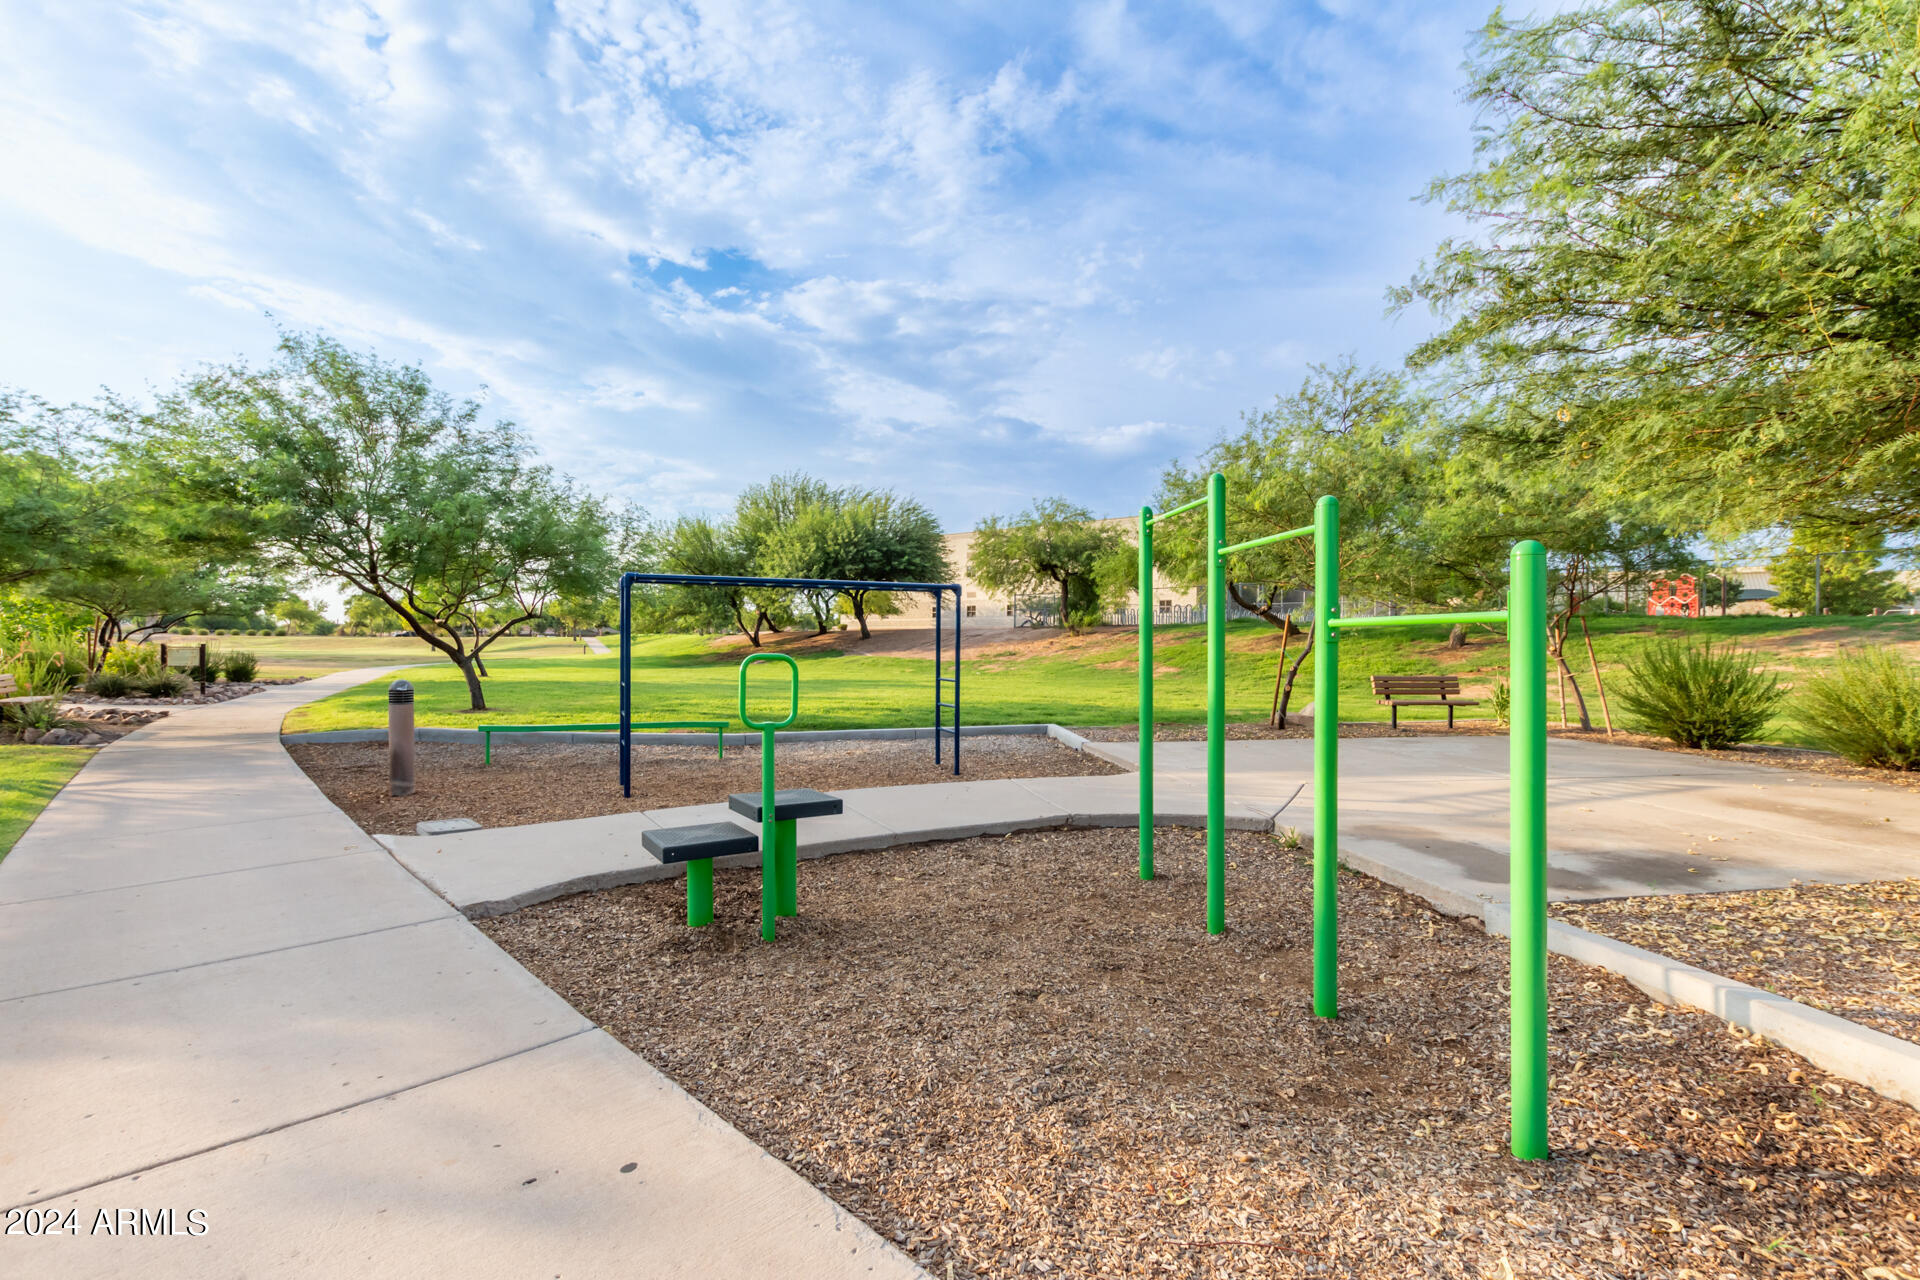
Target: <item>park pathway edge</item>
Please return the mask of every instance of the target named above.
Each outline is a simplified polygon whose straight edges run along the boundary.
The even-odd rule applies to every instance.
[[[312,786],[278,743],[280,721],[291,708],[382,673],[343,672],[204,708],[185,708],[97,752],[0,863],[0,1206],[35,1206],[38,1234],[0,1239],[0,1272],[52,1277],[256,1275],[517,1277],[531,1275],[923,1277],[911,1260],[568,1006],[409,874]]]

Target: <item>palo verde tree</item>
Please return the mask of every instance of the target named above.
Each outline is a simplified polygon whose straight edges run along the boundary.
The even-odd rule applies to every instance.
[[[608,517],[601,504],[532,459],[530,445],[511,423],[479,424],[480,405],[439,393],[422,370],[353,352],[323,335],[284,335],[275,364],[259,370],[241,364],[207,369],[145,412],[121,408],[127,429],[153,462],[177,474],[182,491],[255,539],[272,564],[292,573],[334,579],[380,601],[411,631],[454,663],[465,675],[472,710],[486,709],[478,662],[486,648],[520,622],[541,616],[555,598],[603,585],[611,571]]]
[[[1427,301],[1451,323],[1413,355],[1417,367],[1448,360],[1471,398],[1509,407],[1499,433],[1508,447],[1576,469],[1586,487],[1659,496],[1676,520],[1731,532],[1812,518],[1898,531],[1920,528],[1920,187],[1920,135],[1912,126],[1920,85],[1917,0],[1788,0],[1771,4],[1676,0],[1671,3],[1597,3],[1517,23],[1495,13],[1471,55],[1469,96],[1482,112],[1478,158],[1471,171],[1436,183],[1431,194],[1481,224],[1484,236],[1446,241],[1396,301]]]
[[[1808,523],[1794,528],[1787,550],[1769,560],[1769,578],[1777,593],[1769,603],[1776,611],[1810,614],[1814,611],[1814,556],[1819,555],[1819,607],[1822,614],[1865,615],[1899,602],[1909,593],[1900,584],[1896,573],[1880,567],[1888,552],[1883,534],[1854,527]]]
[[[971,544],[967,574],[986,591],[1022,594],[1057,592],[1063,627],[1077,628],[1097,620],[1101,612],[1102,565],[1125,550],[1127,537],[1120,527],[1095,520],[1091,512],[1061,497],[1038,499],[1023,513],[1008,520],[993,515],[980,524]]]
[[[1244,415],[1242,431],[1207,450],[1191,467],[1176,462],[1163,476],[1156,502],[1160,511],[1204,495],[1208,476],[1217,470],[1228,479],[1227,539],[1233,543],[1312,524],[1319,496],[1336,494],[1341,504],[1341,581],[1345,594],[1387,600],[1422,599],[1432,575],[1417,551],[1417,528],[1440,467],[1425,409],[1396,373],[1358,368],[1350,360],[1335,366],[1315,366],[1297,391],[1262,412]],[[1314,555],[1311,538],[1271,544],[1236,556],[1227,568],[1228,590],[1236,604],[1281,629],[1283,645],[1276,673],[1273,722],[1283,728],[1295,679],[1316,640],[1309,619],[1293,619],[1284,605],[1286,592],[1312,587]],[[1203,518],[1155,525],[1156,563],[1185,587],[1206,580]],[[1288,642],[1304,621],[1307,640],[1288,663]]]

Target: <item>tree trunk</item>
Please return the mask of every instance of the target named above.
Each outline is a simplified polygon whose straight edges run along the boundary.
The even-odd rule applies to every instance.
[[[1564,707],[1565,689],[1569,684],[1573,691],[1577,708],[1580,729],[1584,731],[1592,731],[1592,726],[1586,704],[1576,676],[1562,654],[1554,654],[1562,682],[1562,728],[1567,727]]]
[[[1069,628],[1070,577],[1064,576],[1059,579],[1060,585],[1060,626],[1064,629]]]
[[[487,709],[483,690],[479,676],[475,669],[478,659],[476,655],[455,659],[465,678],[470,698],[470,711],[483,711]]]
[[[1604,681],[1598,664],[1590,634],[1584,615],[1581,618],[1583,635],[1597,689],[1602,705],[1606,731],[1609,738],[1614,736],[1609,703],[1604,686]]]
[[[1287,651],[1292,629],[1290,625],[1282,625],[1282,642],[1281,651],[1277,661],[1273,699],[1270,715],[1270,727],[1283,728],[1280,707],[1280,702]]]
[[[1465,647],[1467,642],[1467,632],[1464,625],[1456,623],[1452,626],[1445,646],[1450,649],[1460,649]]]
[[[1291,696],[1298,673],[1307,657],[1313,652],[1317,635],[1317,628],[1309,627],[1304,629],[1307,637],[1306,642],[1292,666],[1288,671],[1279,701],[1277,727],[1284,729]],[[1316,715],[1323,714],[1323,709],[1315,707]]]
[[[848,594],[855,619],[859,625],[860,635],[863,640],[872,639],[865,609],[865,591],[859,591]]]

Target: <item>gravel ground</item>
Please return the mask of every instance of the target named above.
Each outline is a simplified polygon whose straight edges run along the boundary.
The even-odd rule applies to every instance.
[[[712,748],[646,745],[635,747],[633,797],[622,798],[617,780],[617,750],[612,744],[569,745],[495,740],[492,766],[484,766],[479,744],[418,743],[415,793],[398,799],[388,794],[386,747],[382,742],[289,746],[293,758],[328,797],[368,832],[412,832],[419,821],[467,816],[490,828],[712,802],[760,786],[758,736],[729,734],[726,758],[718,761]],[[829,790],[954,781],[950,765],[935,764],[930,740],[782,743],[776,755],[779,786]],[[1115,774],[1123,770],[1042,736],[969,736],[962,745],[962,780]]]
[[[687,931],[677,883],[634,886],[535,906],[479,925],[575,1006],[941,1276],[1824,1277],[1894,1280],[1920,1275],[1920,1116],[1705,1015],[1664,1009],[1602,972],[1553,959],[1553,1142],[1559,1158],[1527,1165],[1506,1157],[1504,945],[1364,876],[1342,878],[1345,1010],[1336,1023],[1309,1017],[1309,874],[1270,837],[1230,833],[1230,932],[1214,940],[1202,933],[1202,845],[1198,832],[1163,832],[1159,881],[1133,877],[1133,831],[1050,831],[825,859],[802,868],[799,920],[783,922],[778,944],[756,942],[757,873],[720,873],[715,926]]]
[[[1803,885],[1773,890],[1553,905],[1554,916],[1569,923],[1801,1001],[1909,1041],[1920,1042],[1920,878],[1853,885]]]

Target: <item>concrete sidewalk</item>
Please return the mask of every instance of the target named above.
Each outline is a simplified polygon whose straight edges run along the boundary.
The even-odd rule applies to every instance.
[[[1883,784],[1717,760],[1681,753],[1550,738],[1548,752],[1549,891],[1555,901],[1781,887],[1796,880],[1844,883],[1920,876],[1920,794]],[[1352,865],[1392,882],[1437,885],[1473,910],[1508,897],[1508,741],[1505,737],[1424,735],[1411,738],[1360,738],[1341,741],[1340,849]],[[1231,740],[1227,753],[1229,798],[1248,804],[1281,803],[1305,784],[1284,820],[1309,838],[1312,831],[1312,741]],[[1190,789],[1204,784],[1205,743],[1177,742],[1156,745],[1156,776],[1159,787]],[[1100,743],[1102,754],[1130,767],[1138,760],[1135,743]]]
[[[0,1273],[21,1275],[686,1276],[921,1276],[911,1261],[574,1012],[371,842],[308,782],[277,742],[288,709],[380,674],[358,670],[173,715],[100,751],[0,864],[0,1204],[74,1212],[74,1234],[0,1240]],[[148,1232],[124,1225],[124,1210],[146,1211]],[[150,1234],[168,1209],[173,1234]],[[118,1231],[92,1230],[102,1209]]]
[[[641,847],[641,832],[648,828],[728,821],[752,828],[723,802],[433,836],[380,835],[375,838],[447,901],[470,917],[496,915],[567,894],[681,876],[684,864],[663,865]],[[924,784],[838,791],[846,806],[843,815],[802,821],[795,828],[801,858],[1051,827],[1137,826],[1139,809],[1138,780],[1133,774]],[[1205,826],[1204,788],[1162,787],[1154,799],[1160,825]],[[1232,830],[1272,831],[1283,803],[1229,801],[1225,823]],[[758,866],[758,853],[716,860],[722,866]]]

